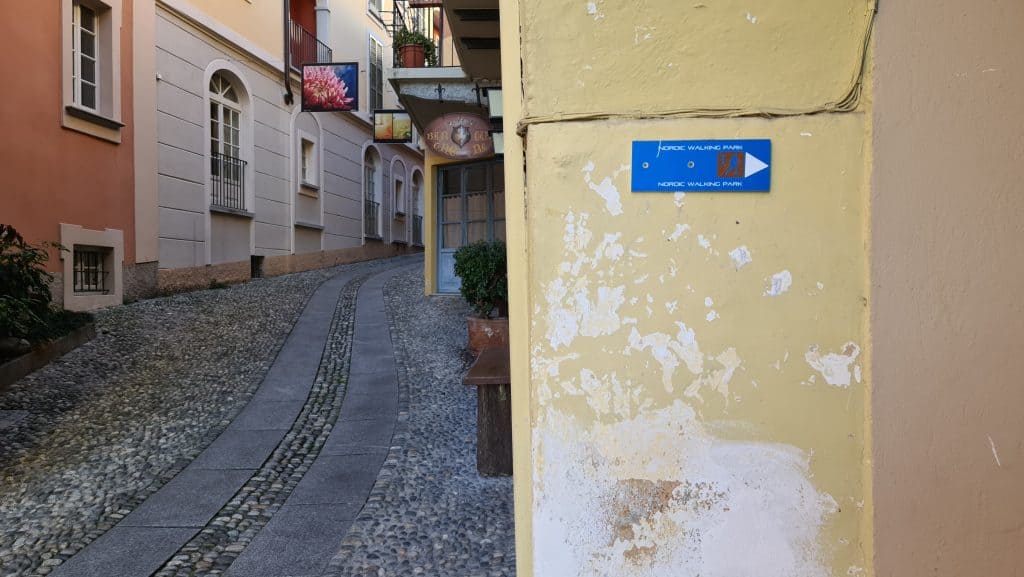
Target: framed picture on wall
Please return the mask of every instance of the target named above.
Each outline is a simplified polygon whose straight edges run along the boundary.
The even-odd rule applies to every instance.
[[[412,143],[412,123],[410,114],[403,110],[375,110],[373,114],[374,118],[374,143]]]
[[[346,63],[308,64],[302,66],[302,88],[301,105],[303,111],[314,112],[326,112],[353,111],[358,109],[358,77],[358,62]]]

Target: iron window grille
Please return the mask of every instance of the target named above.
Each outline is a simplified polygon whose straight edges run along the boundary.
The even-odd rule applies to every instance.
[[[107,280],[109,273],[106,269],[105,262],[106,250],[94,248],[83,248],[75,247],[73,258],[73,290],[77,293],[108,293]]]
[[[212,206],[216,206],[245,211],[245,175],[246,161],[218,153],[211,153]]]

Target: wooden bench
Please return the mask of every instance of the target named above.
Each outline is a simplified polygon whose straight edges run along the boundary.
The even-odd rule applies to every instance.
[[[483,349],[463,379],[463,384],[478,387],[477,419],[477,466],[479,474],[487,476],[508,476],[512,474],[512,433],[511,429],[510,366],[509,347]]]

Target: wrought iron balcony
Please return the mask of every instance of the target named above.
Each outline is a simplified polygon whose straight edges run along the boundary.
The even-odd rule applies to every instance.
[[[418,0],[394,0],[393,5],[393,10],[390,14],[390,22],[386,22],[393,40],[393,68],[437,66],[442,62],[441,47],[439,41],[434,39],[436,31],[438,37],[444,37],[441,30],[435,30],[435,10],[441,3],[435,0],[431,1]],[[402,47],[402,37],[408,38],[409,34],[418,34],[430,40],[431,47],[421,46],[424,51],[422,57],[426,59],[421,64],[418,57],[403,58]]]
[[[213,153],[211,159],[212,206],[245,211],[245,176],[247,161],[225,155]]]
[[[366,200],[365,198],[364,227],[365,236],[379,238],[380,234],[378,231],[378,218],[380,203],[367,198]]]
[[[315,35],[293,20],[289,20],[291,67],[298,69],[304,64],[328,63],[332,61],[332,49],[318,40]]]
[[[412,242],[416,245],[423,245],[423,217],[416,214],[413,218]]]

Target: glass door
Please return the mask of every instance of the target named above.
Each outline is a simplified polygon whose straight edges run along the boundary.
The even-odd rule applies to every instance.
[[[438,271],[438,293],[458,293],[461,283],[454,271],[454,253],[463,245],[480,241],[505,240],[503,161],[487,161],[443,167],[438,170],[438,226],[439,230]]]

